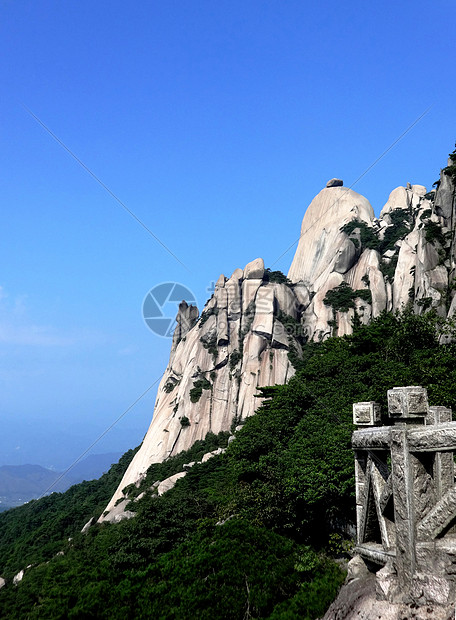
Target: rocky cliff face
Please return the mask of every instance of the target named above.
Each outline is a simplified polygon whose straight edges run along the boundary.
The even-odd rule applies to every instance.
[[[111,511],[117,501],[123,497],[122,489],[138,480],[150,465],[189,448],[196,440],[204,438],[209,431],[216,433],[229,429],[233,423],[240,423],[253,413],[262,401],[255,396],[259,387],[285,383],[295,372],[288,355],[291,349],[296,355],[300,354],[301,327],[299,310],[303,302],[308,303],[307,294],[300,285],[291,288],[285,281],[279,282],[265,270],[263,260],[257,258],[243,269],[236,269],[229,279],[222,274],[217,281],[214,293],[199,318],[197,309],[184,303],[180,304],[169,363],[159,386],[152,421],[141,448],[135,456],[106,511]]]
[[[214,293],[198,318],[198,309],[183,302],[179,308],[169,363],[158,389],[152,422],[143,442],[107,508],[106,518],[123,495],[122,489],[140,479],[152,463],[159,462],[188,448],[210,431],[217,433],[253,414],[262,401],[256,395],[259,387],[285,383],[294,373],[293,360],[300,356],[302,342],[351,333],[354,320],[366,323],[384,310],[393,311],[411,305],[418,314],[432,307],[443,316],[452,315],[456,309],[454,282],[456,250],[454,223],[456,207],[454,177],[447,170],[441,173],[438,189],[427,193],[423,186],[409,185],[393,189],[377,220],[369,201],[334,178],[312,201],[304,216],[299,243],[287,279],[279,273],[265,270],[262,258],[254,260],[243,269],[236,269],[229,279],[219,276]]]
[[[427,193],[425,187],[418,185],[399,187],[392,191],[377,220],[374,216],[372,208],[365,198],[345,187],[331,186],[323,189],[314,199],[305,214],[298,247],[288,275],[291,281],[304,287],[311,301],[300,317],[309,339],[320,339],[332,335],[343,335],[351,332],[354,319],[365,323],[385,310],[392,311],[399,310],[410,304],[418,314],[432,307],[442,316],[453,315],[455,247],[454,237],[455,187],[450,176],[442,172],[438,189]]]

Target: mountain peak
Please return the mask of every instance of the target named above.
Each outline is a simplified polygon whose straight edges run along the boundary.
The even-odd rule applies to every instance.
[[[374,210],[366,198],[350,189],[339,186],[333,186],[324,189],[313,199],[306,211],[302,222],[300,240],[287,277],[293,282],[303,282],[313,290],[320,287],[322,281],[327,279],[330,273],[334,271],[344,273],[351,267],[355,258],[355,249],[352,243],[341,230],[342,226],[353,220],[359,220],[371,226],[374,218]]]
[[[453,265],[455,255],[453,217],[455,188],[452,178],[442,171],[438,191],[427,193],[425,186],[408,184],[392,191],[377,220],[367,198],[343,186],[341,179],[332,179],[311,202],[304,215],[298,247],[287,277],[280,272],[267,270],[261,257],[251,261],[243,269],[236,269],[228,280],[222,273],[217,281],[213,295],[198,318],[198,309],[184,302],[180,303],[169,363],[159,387],[152,422],[140,450],[136,454],[101,520],[113,519],[115,502],[125,499],[122,489],[141,480],[149,466],[190,447],[196,440],[204,438],[209,431],[217,433],[253,414],[262,401],[258,396],[258,388],[286,383],[293,374],[306,340],[321,340],[332,335],[351,334],[355,322],[365,324],[385,310],[394,311],[409,306],[418,314],[433,306],[441,316],[451,315],[456,309],[455,295],[450,282],[454,279]]]

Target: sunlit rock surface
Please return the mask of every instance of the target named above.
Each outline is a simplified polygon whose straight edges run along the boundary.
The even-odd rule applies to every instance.
[[[152,422],[141,447],[135,456],[107,508],[108,514],[100,519],[111,520],[115,503],[123,498],[122,489],[143,477],[149,466],[187,449],[210,431],[217,433],[250,417],[262,402],[257,396],[259,387],[286,383],[295,372],[289,357],[290,349],[299,357],[303,335],[310,340],[320,340],[332,335],[344,335],[352,332],[354,322],[365,324],[385,310],[394,311],[410,307],[418,314],[434,307],[442,317],[456,313],[454,274],[456,244],[454,240],[455,188],[450,178],[442,172],[438,189],[427,194],[425,186],[409,184],[393,189],[377,220],[368,199],[344,186],[340,179],[332,179],[311,202],[304,215],[299,243],[288,274],[289,282],[270,281],[262,258],[257,258],[227,278],[222,274],[216,282],[214,293],[199,317],[197,308],[183,301],[179,307],[169,362],[158,389]],[[348,306],[328,302],[328,296],[341,287],[347,287],[351,300]]]
[[[183,335],[182,327],[196,316],[196,311],[182,302],[177,318],[178,337],[174,338],[169,364],[159,385],[152,422],[141,447],[135,456],[107,508],[108,514],[99,520],[110,520],[117,501],[123,498],[122,489],[138,480],[152,463],[156,463],[191,447],[196,440],[204,438],[209,431],[216,433],[229,429],[233,421],[239,422],[252,415],[262,400],[256,397],[259,387],[286,383],[295,371],[287,355],[292,342],[298,351],[300,346],[278,318],[282,314],[298,319],[302,295],[297,296],[288,284],[263,281],[264,265],[262,259],[255,259],[242,270],[237,269],[230,278],[220,277],[217,281],[214,293],[206,305],[197,323]]]

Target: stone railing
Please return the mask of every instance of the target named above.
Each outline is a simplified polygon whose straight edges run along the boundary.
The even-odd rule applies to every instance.
[[[435,603],[445,605],[456,599],[456,497],[454,454],[456,447],[456,422],[452,422],[451,410],[444,407],[428,407],[427,390],[417,386],[395,388],[388,391],[388,425],[382,425],[379,405],[373,401],[353,404],[354,425],[361,427],[353,433],[352,444],[355,454],[356,499],[357,509],[357,545],[355,550],[370,567],[377,570],[377,597],[393,602]]]

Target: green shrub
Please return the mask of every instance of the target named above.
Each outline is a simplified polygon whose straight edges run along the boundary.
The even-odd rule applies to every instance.
[[[351,308],[355,308],[355,299],[359,298],[369,303],[372,303],[372,298],[371,291],[368,289],[353,290],[346,282],[342,282],[339,286],[328,291],[324,299],[324,304],[332,307],[334,311],[346,312]]]
[[[200,338],[200,340],[204,348],[208,350],[208,352],[213,356],[214,364],[218,356],[217,337],[216,333],[214,333],[208,337]]]
[[[242,353],[237,349],[235,349],[230,355],[229,363],[230,367],[230,369],[232,372],[237,365],[242,359]]]
[[[451,153],[450,152],[449,157],[452,163],[452,164],[443,169],[444,174],[450,177],[454,185],[455,183],[456,185],[456,149]]]
[[[206,532],[198,532],[187,541],[168,554],[163,556],[147,573],[148,585],[141,593],[141,604],[147,618],[179,618],[183,620],[221,618],[225,619],[264,618],[270,617],[276,606],[295,594],[299,588],[300,573],[295,570],[298,554],[295,546],[289,540],[263,528],[249,524],[242,520],[233,519],[218,527],[210,529]],[[321,568],[324,575],[329,570]]]
[[[420,219],[421,221],[430,217],[431,217],[432,213],[432,210],[430,209],[425,209],[421,215],[420,214]]]
[[[288,278],[288,277],[284,275],[282,271],[278,270],[273,271],[269,268],[266,268],[264,273],[263,280],[264,282],[279,283],[288,285],[292,285],[292,282]]]
[[[340,230],[350,236],[356,229],[360,229],[360,239],[362,248],[373,249],[378,249],[379,241],[375,233],[372,228],[368,226],[365,222],[356,220],[352,220],[343,226]],[[353,242],[357,239],[352,239]]]
[[[393,210],[388,213],[392,223],[385,230],[384,237],[378,248],[380,254],[384,254],[387,250],[395,249],[396,242],[406,237],[410,232],[412,221],[412,214],[410,209],[403,209],[399,208]]]
[[[422,307],[424,313],[425,312],[432,306],[432,297],[423,297],[423,298],[416,300],[416,305],[420,307]]]
[[[203,326],[211,316],[217,316],[218,314],[218,308],[216,307],[212,307],[202,312],[199,318],[198,325],[199,328],[202,328]]]
[[[379,266],[382,274],[387,282],[393,282],[396,268],[398,260],[398,254],[396,254],[388,261],[382,259]]]
[[[169,381],[165,384],[164,388],[164,392],[169,393],[174,389],[177,384],[177,382],[173,381]]]
[[[208,390],[212,389],[212,384],[205,378],[196,380],[193,384],[193,386],[190,390],[190,399],[192,403],[196,403],[200,400],[203,390]]]
[[[441,227],[438,223],[434,222],[431,220],[427,220],[424,224],[425,240],[429,243],[433,244],[438,243],[445,247],[446,240]]]

